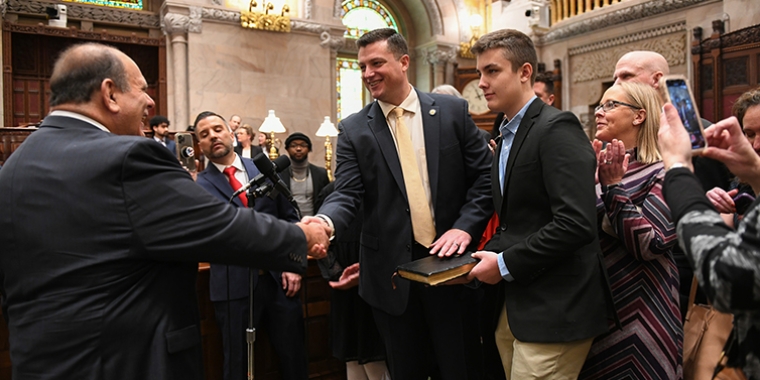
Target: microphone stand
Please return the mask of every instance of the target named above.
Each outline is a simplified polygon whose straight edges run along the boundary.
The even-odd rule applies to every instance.
[[[255,289],[254,278],[254,269],[249,267],[249,316],[248,327],[246,330],[247,354],[248,361],[247,370],[249,380],[253,380],[255,376],[254,369],[254,365],[255,349],[254,345],[256,338],[256,331],[254,323],[254,293]],[[253,209],[256,197],[254,191],[250,187],[247,193],[249,207]]]
[[[248,327],[246,330],[246,344],[247,342],[248,364],[247,368],[248,374],[248,380],[253,380],[255,376],[254,371],[255,366],[254,364],[255,352],[256,330],[254,320],[254,293],[255,289],[254,278],[254,269],[249,267],[249,316]],[[253,208],[255,204],[255,199],[260,197],[267,196],[275,197],[278,193],[271,183],[266,183],[258,186],[254,189],[253,187],[248,188],[247,193],[249,208]],[[300,209],[295,201],[290,198],[290,203],[295,209],[299,222],[302,218]],[[305,289],[306,282],[303,284]]]

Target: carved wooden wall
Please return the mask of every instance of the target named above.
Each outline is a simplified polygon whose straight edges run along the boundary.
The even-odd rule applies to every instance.
[[[760,25],[750,27],[725,34],[722,20],[714,20],[713,25],[713,33],[709,38],[702,40],[702,28],[693,29],[692,58],[694,70],[694,95],[698,104],[703,118],[714,122],[732,115],[731,111],[733,104],[742,93],[758,87],[760,83]]]
[[[148,92],[157,105],[151,112],[151,116],[157,114],[167,115],[165,47],[165,40],[161,38],[110,35],[106,32],[85,32],[74,29],[63,29],[40,25],[34,26],[13,24],[6,21],[3,25],[3,66],[5,127],[14,127],[31,123],[37,123],[48,113],[49,81],[54,63],[61,51],[73,44],[90,41],[100,42],[114,46],[132,58],[140,68],[148,83]]]

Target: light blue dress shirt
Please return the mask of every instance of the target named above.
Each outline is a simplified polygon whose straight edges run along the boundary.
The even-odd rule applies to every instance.
[[[511,120],[504,120],[499,128],[502,138],[502,149],[500,150],[499,165],[499,170],[500,190],[503,196],[505,174],[509,155],[517,130],[528,108],[537,97],[533,96]],[[502,251],[498,256],[497,260],[501,275],[506,281],[510,282],[515,279],[510,273],[504,262]]]

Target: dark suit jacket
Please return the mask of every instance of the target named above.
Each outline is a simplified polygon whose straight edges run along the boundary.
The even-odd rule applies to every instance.
[[[251,151],[251,159],[252,159],[258,155],[259,153],[263,153],[263,151],[261,147],[256,145],[251,145],[250,149]],[[234,148],[234,152],[239,155],[242,159],[242,153],[243,147],[242,147],[239,142]]]
[[[212,264],[210,274],[210,301],[223,301],[244,298],[249,295],[249,267],[219,264]],[[198,174],[197,183],[211,194],[227,203],[234,192],[225,175],[219,171],[215,165],[209,163],[204,171]],[[274,200],[269,197],[263,197],[255,200],[254,209],[258,212],[266,213],[287,221],[297,222],[298,218],[294,209],[281,193]],[[250,180],[260,173],[252,161],[246,158],[240,158]],[[269,271],[275,280],[280,284],[281,271]],[[232,201],[236,207],[244,207],[238,196]],[[258,271],[254,271],[254,284],[258,279]],[[229,289],[227,282],[229,275]]]
[[[112,135],[80,120],[50,115],[35,132],[13,153],[0,174],[0,259],[14,379],[202,379],[203,373],[196,286],[197,264],[200,260],[298,272],[306,271],[306,240],[299,227],[264,214],[224,204],[197,185],[169,151],[149,138]]]
[[[504,261],[515,281],[510,282],[502,281],[510,327],[516,339],[527,342],[565,342],[593,337],[607,330],[607,312],[604,293],[605,279],[602,270],[601,251],[597,235],[594,180],[596,162],[593,150],[576,117],[571,112],[562,112],[536,99],[529,107],[516,133],[507,163],[503,195],[499,188],[498,155],[494,159],[491,172],[494,203],[500,219],[500,227],[484,249],[503,253]],[[502,140],[495,152],[502,150]]]
[[[314,202],[313,206],[315,211],[317,210],[317,199],[320,193],[325,186],[330,183],[326,169],[309,163],[309,170],[313,188],[314,190],[313,198]],[[290,189],[290,183],[292,175],[292,169],[290,166],[280,173],[279,174],[286,186]]]
[[[173,140],[167,137],[163,139],[165,141],[166,147],[172,154],[176,155],[176,142]]]
[[[409,281],[396,281],[397,289],[393,290],[391,279],[397,266],[412,260],[413,235],[402,171],[393,137],[378,102],[374,102],[341,122],[337,148],[336,189],[325,201],[318,212],[330,217],[335,224],[337,235],[345,231],[355,216],[363,219],[364,226],[361,237],[361,258],[360,295],[371,305],[394,315],[402,314],[406,308],[409,296]],[[493,210],[489,189],[490,183],[489,166],[492,156],[483,138],[469,115],[466,101],[446,95],[418,93],[423,122],[428,170],[437,236],[452,228],[464,230],[472,236],[471,249],[475,248]],[[362,215],[356,215],[359,205],[363,200],[364,208]]]

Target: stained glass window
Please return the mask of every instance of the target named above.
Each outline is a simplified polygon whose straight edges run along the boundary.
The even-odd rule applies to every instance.
[[[376,0],[345,0],[342,4],[341,17],[344,25],[347,27],[346,36],[349,37],[357,38],[366,32],[374,29],[390,27],[398,30],[397,24],[394,18],[384,5]]]
[[[62,0],[66,2],[79,3],[109,7],[118,8],[122,8],[136,10],[143,10],[143,0]]]
[[[337,58],[337,117],[338,121],[362,109],[364,105],[362,90],[363,92],[361,73],[357,59],[345,58]]]

